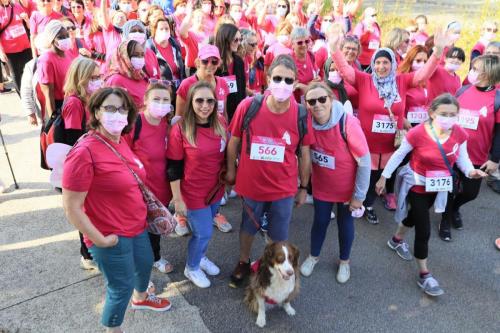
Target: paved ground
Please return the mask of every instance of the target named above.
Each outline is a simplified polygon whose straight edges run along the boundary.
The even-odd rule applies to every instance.
[[[500,197],[484,185],[479,199],[464,208],[465,231],[453,233],[454,241],[446,244],[437,238],[434,226],[430,247],[430,267],[447,293],[435,300],[423,295],[416,285],[415,262],[403,262],[384,244],[395,228],[390,214],[379,208],[382,224],[373,227],[362,220],[356,221],[356,237],[352,254],[351,280],[344,286],[335,282],[336,261],[338,250],[335,222],[330,228],[320,262],[310,278],[302,279],[301,295],[293,303],[298,315],[290,319],[280,308],[269,311],[266,332],[383,332],[392,331],[425,332],[500,332],[500,253],[492,247],[494,238],[500,235]],[[104,289],[102,277],[87,273],[78,267],[79,256],[77,234],[66,221],[61,206],[61,197],[48,186],[48,172],[40,169],[37,143],[38,129],[29,127],[25,119],[18,116],[19,103],[15,94],[0,96],[1,129],[21,188],[14,191],[4,152],[0,151],[0,176],[9,188],[0,198],[0,332],[98,332]],[[182,271],[185,261],[187,238],[168,238],[162,241],[163,252],[177,268],[170,276],[154,273],[153,279],[165,296],[170,296],[174,306],[171,311],[163,314],[127,311],[124,327],[128,332],[258,332],[254,317],[242,304],[243,291],[228,288],[228,277],[238,257],[237,231],[240,218],[240,203],[233,199],[222,211],[234,224],[236,231],[225,235],[216,231],[208,254],[223,270],[208,290],[199,290],[185,280]],[[307,255],[312,213],[311,205],[295,210],[290,239],[301,249],[303,257]],[[260,256],[264,242],[259,238],[255,244],[253,258]]]

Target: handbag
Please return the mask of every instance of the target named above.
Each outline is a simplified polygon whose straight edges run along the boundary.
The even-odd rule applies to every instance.
[[[407,133],[407,130],[403,129],[396,129],[394,141],[394,147],[398,149]],[[387,108],[388,112],[389,112],[389,116],[392,122],[395,122],[394,114],[393,114],[391,109],[389,108]]]
[[[104,144],[125,164],[132,174],[137,182],[142,193],[147,209],[147,228],[150,233],[158,235],[167,235],[173,232],[176,225],[176,221],[170,212],[142,181],[136,173],[130,166],[123,156],[112,146],[98,135],[94,134],[91,136],[93,136]]]

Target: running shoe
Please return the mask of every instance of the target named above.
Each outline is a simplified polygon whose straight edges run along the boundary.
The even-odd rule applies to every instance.
[[[418,286],[427,294],[434,297],[444,294],[443,290],[439,285],[438,281],[429,273],[428,273],[417,281]]]
[[[191,270],[187,268],[189,267],[185,267],[184,273],[185,277],[189,279],[194,284],[198,287],[201,288],[206,288],[210,287],[211,284],[209,280],[206,276],[204,272],[199,268],[196,270]]]
[[[379,222],[378,218],[373,208],[366,208],[365,213],[365,217],[367,221],[371,224],[378,224]]]
[[[341,284],[345,283],[349,280],[350,276],[350,267],[349,263],[343,262],[342,261],[339,265],[338,271],[336,276],[337,282],[341,283]]]
[[[147,298],[142,301],[131,301],[131,308],[135,310],[150,310],[159,312],[168,310],[171,308],[171,304],[169,300],[165,298],[160,298],[153,294],[148,294]]]
[[[227,233],[231,231],[232,230],[232,226],[227,220],[225,216],[220,213],[217,213],[213,219],[213,225],[217,227],[221,232]]]
[[[168,262],[165,258],[161,257],[159,260],[153,263],[153,267],[155,268],[162,273],[168,273],[172,272],[174,268],[172,264]]]
[[[396,201],[396,197],[394,193],[387,193],[384,197],[383,203],[384,201],[384,206],[387,210],[391,211],[395,211],[397,207]]]
[[[177,214],[174,214],[174,217],[177,222],[175,229],[175,233],[179,236],[184,236],[190,233],[190,231],[187,225],[187,219],[185,216]]]
[[[439,227],[439,237],[444,241],[449,242],[452,240],[451,235],[451,231],[449,226],[445,219],[442,219],[440,224]]]
[[[97,264],[94,260],[90,259],[85,259],[82,255],[80,262],[80,267],[85,270],[94,270],[98,271],[99,270]]]
[[[393,250],[398,254],[398,256],[405,260],[412,260],[413,258],[412,254],[410,253],[408,244],[402,240],[398,243],[394,241],[392,240],[394,239],[389,239],[387,243],[388,247]]]
[[[220,269],[211,261],[205,256],[201,259],[200,264],[200,268],[207,274],[211,276],[214,276],[219,274],[220,273]]]
[[[309,255],[305,261],[302,264],[300,268],[300,271],[303,276],[308,277],[312,274],[314,267],[319,261],[319,259],[318,257],[314,257],[310,255]]]

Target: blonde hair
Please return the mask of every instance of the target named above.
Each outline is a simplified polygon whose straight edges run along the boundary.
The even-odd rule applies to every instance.
[[[386,39],[385,47],[392,49],[394,51],[396,51],[409,35],[409,32],[403,29],[399,28],[394,28],[388,32]]]
[[[98,68],[97,64],[91,59],[80,56],[73,61],[66,76],[65,84],[63,88],[66,97],[74,94],[84,101],[89,97],[86,89],[89,81],[92,76],[95,69]]]
[[[188,93],[187,98],[188,105],[184,116],[181,124],[181,128],[184,135],[191,146],[196,147],[196,134],[197,130],[196,119],[196,115],[193,106],[193,99],[196,92],[200,89],[206,88],[210,90],[215,100],[213,111],[210,115],[208,119],[209,126],[214,130],[214,132],[226,141],[227,140],[226,131],[219,118],[219,115],[217,109],[217,100],[215,91],[211,84],[207,82],[203,81],[199,81],[190,88]]]
[[[482,63],[483,71],[486,75],[488,81],[488,85],[492,86],[497,85],[500,81],[500,60],[498,56],[492,55],[482,55],[473,59],[471,66],[478,62]]]

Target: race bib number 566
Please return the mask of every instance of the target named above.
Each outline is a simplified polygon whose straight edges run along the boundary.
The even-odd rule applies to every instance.
[[[254,136],[252,139],[250,155],[250,159],[255,160],[283,163],[284,159],[285,153],[285,148],[286,144],[284,140],[280,138],[273,138],[258,136]]]

